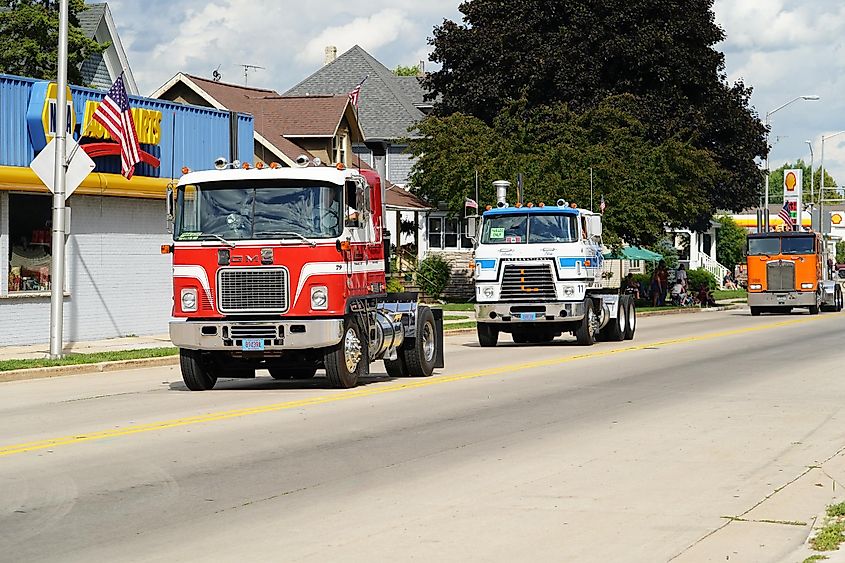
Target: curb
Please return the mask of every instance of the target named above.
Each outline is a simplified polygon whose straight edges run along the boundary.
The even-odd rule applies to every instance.
[[[707,308],[693,307],[677,309],[671,309],[663,311],[652,311],[637,313],[637,317],[661,316],[677,314],[688,314],[708,312],[716,312],[743,308],[743,305],[725,305],[723,306],[709,307]]]
[[[158,367],[178,364],[179,355],[168,356],[86,364],[78,364],[50,367],[32,368],[0,372],[0,382],[4,382],[48,378],[68,375],[113,372],[128,369],[136,369],[150,367]]]

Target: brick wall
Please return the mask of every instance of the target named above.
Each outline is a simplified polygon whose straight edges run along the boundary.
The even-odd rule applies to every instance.
[[[171,276],[170,257],[160,255],[160,245],[167,240],[164,201],[75,195],[68,202],[72,210],[71,229],[66,252],[69,295],[64,302],[64,341],[74,341],[137,335],[166,333],[171,309]],[[43,343],[49,341],[50,299],[45,297],[0,297],[0,345]],[[4,236],[8,229],[2,222],[3,211],[8,209],[0,192],[0,231]],[[8,258],[8,248],[4,248],[0,236],[0,252]],[[1,274],[5,280],[8,276],[7,263]]]

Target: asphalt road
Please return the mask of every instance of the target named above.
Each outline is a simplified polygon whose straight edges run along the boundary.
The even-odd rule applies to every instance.
[[[0,561],[363,561],[394,560],[455,561],[640,561],[697,560],[696,550],[726,525],[725,515],[742,515],[811,466],[845,447],[845,386],[842,379],[844,314],[749,317],[747,310],[642,318],[634,341],[583,348],[563,339],[542,347],[504,343],[495,349],[478,349],[474,335],[451,336],[447,343],[447,368],[430,379],[390,380],[378,372],[357,390],[328,390],[323,379],[283,383],[266,378],[221,381],[212,393],[187,393],[175,368],[158,368],[0,384]],[[757,553],[756,560],[779,561],[805,539],[785,526],[781,542]]]

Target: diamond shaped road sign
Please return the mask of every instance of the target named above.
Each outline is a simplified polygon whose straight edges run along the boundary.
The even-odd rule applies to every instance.
[[[69,197],[92,171],[95,167],[95,163],[83,150],[79,150],[79,146],[74,139],[66,139],[66,154],[73,156],[67,167],[66,180],[66,190],[65,197]],[[42,181],[49,190],[54,194],[55,184],[55,138],[31,161],[30,167]]]

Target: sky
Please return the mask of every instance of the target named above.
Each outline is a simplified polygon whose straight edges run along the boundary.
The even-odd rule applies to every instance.
[[[195,0],[111,0],[109,4],[141,94],[149,95],[179,71],[209,77],[217,67],[226,82],[244,84],[243,64],[265,67],[248,73],[248,85],[285,91],[321,67],[325,45],[336,45],[339,55],[357,43],[389,68],[414,65],[429,58],[431,30],[445,19],[460,21],[457,0],[377,0],[301,2],[286,0],[221,0],[215,3]],[[753,87],[752,104],[761,117],[798,96],[819,95],[820,101],[799,101],[771,115],[771,169],[800,158],[808,162],[812,159],[807,141],[811,139],[817,168],[821,158],[821,137],[845,130],[845,53],[845,4],[837,0],[715,0],[716,19],[728,37],[718,48],[725,53],[728,81],[740,80]],[[841,183],[845,183],[845,133],[824,143],[824,166]]]

